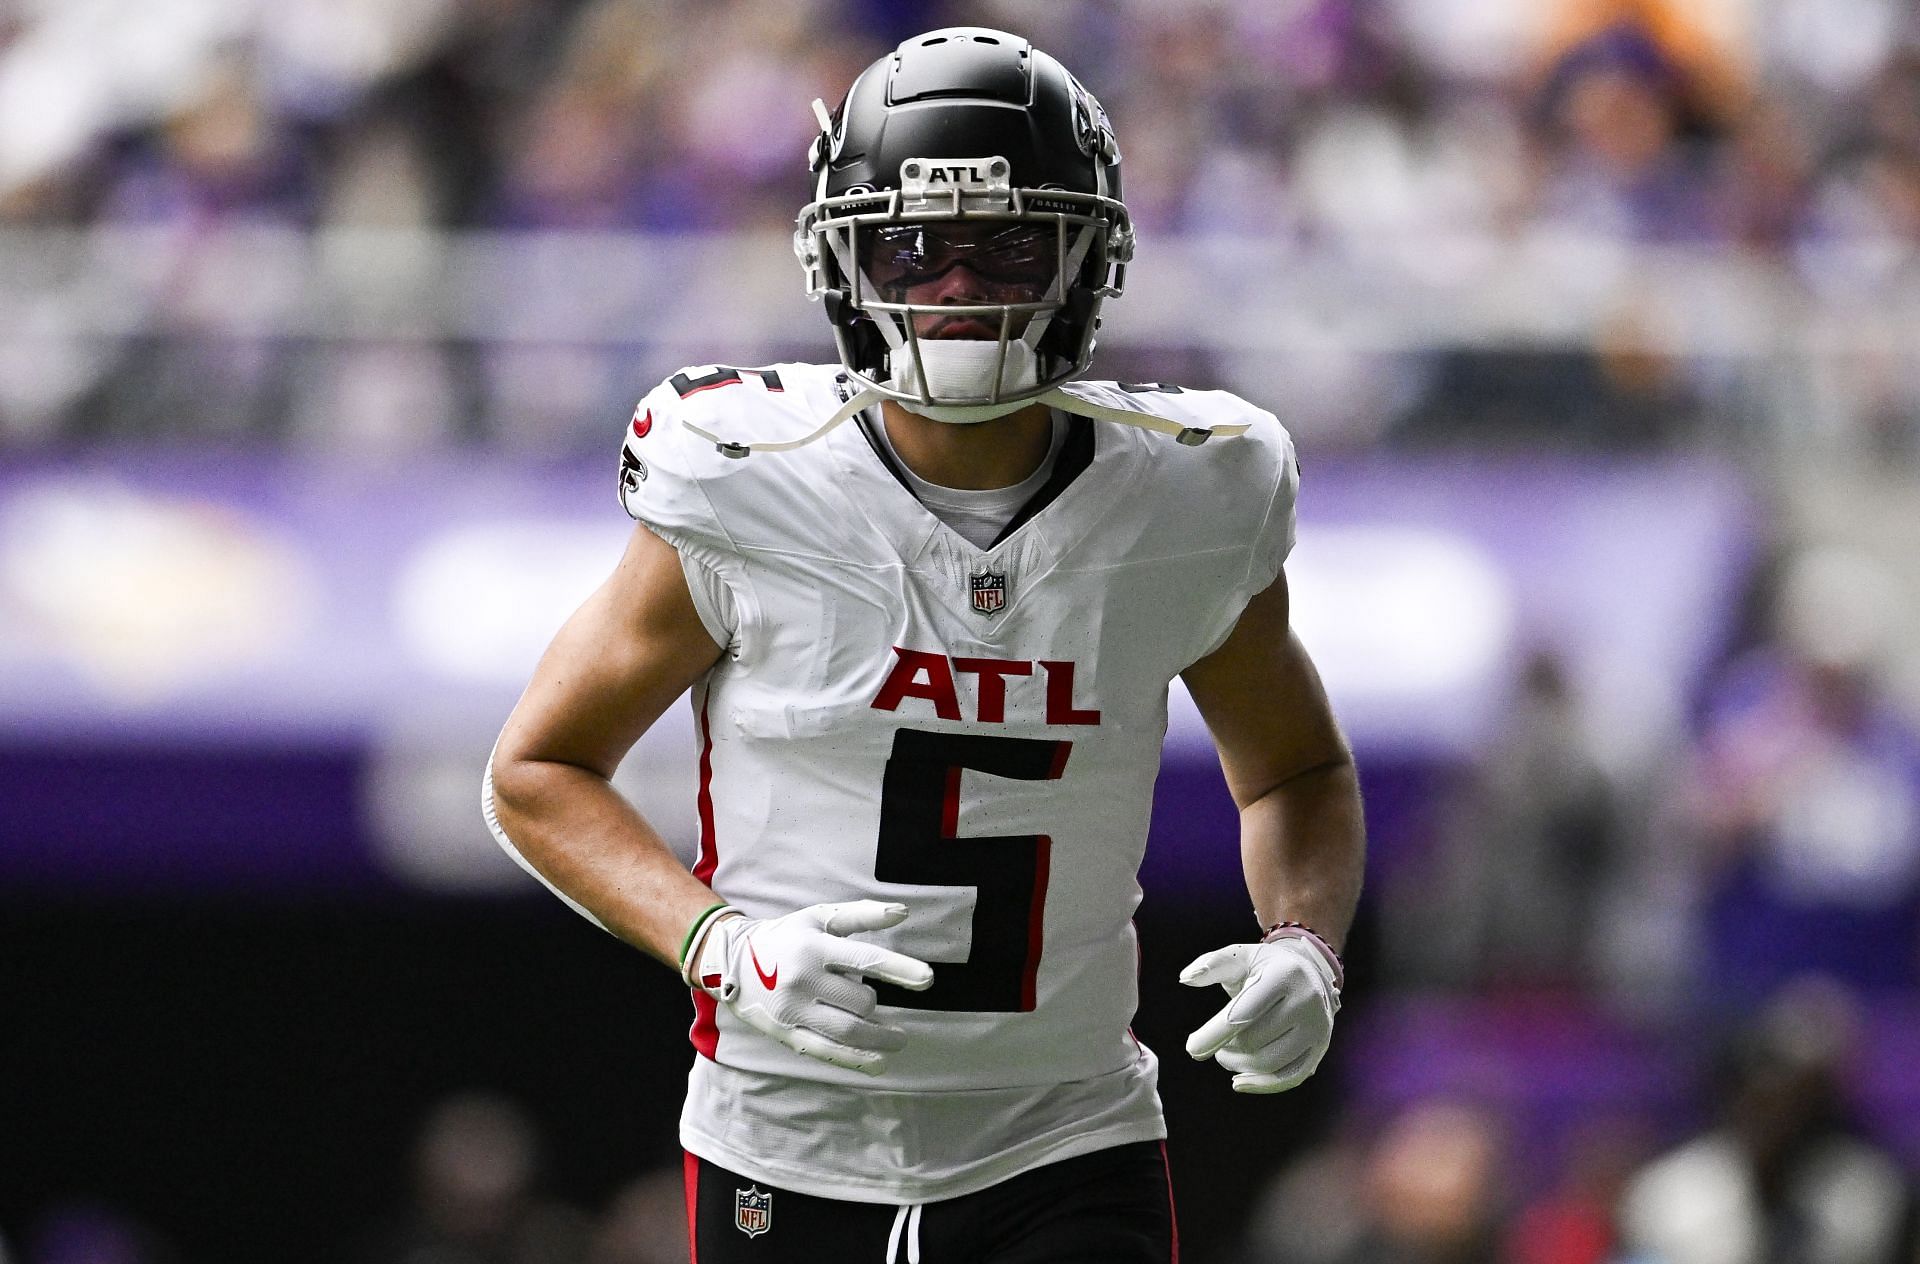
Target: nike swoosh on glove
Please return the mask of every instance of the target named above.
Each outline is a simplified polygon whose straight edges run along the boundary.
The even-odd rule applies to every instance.
[[[1341,1004],[1333,964],[1304,938],[1288,937],[1265,943],[1232,945],[1203,955],[1183,969],[1179,981],[1193,987],[1222,984],[1232,1001],[1187,1038],[1186,1051],[1197,1060],[1212,1059],[1234,1074],[1232,1088],[1245,1093],[1278,1093],[1295,1087],[1315,1072],[1330,1043],[1334,1018]]]
[[[717,918],[694,951],[690,980],[755,1029],[797,1052],[839,1066],[878,1075],[885,1069],[886,1055],[903,1048],[907,1040],[902,1029],[876,1020],[877,994],[865,980],[868,976],[919,992],[933,983],[933,969],[925,962],[845,936],[897,926],[908,915],[905,905],[863,900],[811,906],[776,918],[761,919],[731,913]]]

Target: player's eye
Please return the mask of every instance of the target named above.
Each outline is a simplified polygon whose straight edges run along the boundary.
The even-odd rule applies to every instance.
[[[1013,226],[984,239],[976,248],[979,255],[1009,260],[1022,259],[1051,260],[1053,253],[1055,235],[1050,229],[1028,226]]]
[[[1055,233],[1041,228],[1016,227],[994,236],[981,243],[970,257],[977,270],[1011,280],[1043,279],[1049,275],[1056,261]]]

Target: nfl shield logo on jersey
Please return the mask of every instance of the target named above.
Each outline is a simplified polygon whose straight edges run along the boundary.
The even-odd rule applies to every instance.
[[[971,599],[972,608],[978,613],[990,617],[1004,608],[1006,599],[1006,575],[1001,572],[988,571],[970,575]]]
[[[736,1190],[735,1201],[735,1222],[737,1228],[751,1238],[770,1230],[772,1192],[758,1190],[756,1185],[744,1190]]]

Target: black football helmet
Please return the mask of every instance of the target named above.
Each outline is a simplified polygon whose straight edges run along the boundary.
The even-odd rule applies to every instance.
[[[1120,153],[1104,109],[1061,63],[1014,34],[969,26],[935,31],[908,39],[857,77],[837,111],[813,105],[822,128],[808,152],[815,198],[799,213],[794,246],[806,273],[808,294],[823,299],[843,364],[857,385],[944,421],[974,421],[1008,412],[1084,372],[1091,360],[1102,300],[1120,294],[1135,238],[1120,192]],[[966,293],[934,303],[909,301],[909,292],[963,264],[972,270]],[[941,321],[966,322],[966,335],[934,336]]]

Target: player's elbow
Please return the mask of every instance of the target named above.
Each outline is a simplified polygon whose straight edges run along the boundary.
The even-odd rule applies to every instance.
[[[524,843],[541,839],[542,831],[535,826],[541,794],[537,761],[502,759],[497,748],[487,765],[482,784],[482,808],[486,824],[498,846],[519,866],[581,915],[604,930],[609,928],[598,916],[566,892],[536,864]]]
[[[489,758],[481,785],[481,803],[484,819],[497,842],[511,853],[517,853],[517,849],[511,841],[510,832],[516,813],[516,805],[526,801],[526,787],[522,784],[524,771],[520,762],[505,755],[497,746]]]
[[[538,815],[541,802],[546,798],[552,771],[546,762],[514,754],[503,739],[490,758],[483,789],[483,804],[496,834],[503,831],[512,836]]]
[[[483,803],[490,828],[515,840],[524,852],[526,842],[550,832],[553,823],[574,811],[583,794],[591,798],[594,789],[607,787],[610,778],[604,771],[585,765],[536,755],[513,748],[510,733],[503,735],[491,756],[483,787]]]
[[[537,759],[524,738],[525,727],[510,721],[497,739],[489,758],[483,789],[483,797],[490,813],[498,816],[500,824],[510,827],[526,813],[533,813],[542,797],[544,785],[549,779],[543,760]],[[489,823],[496,824],[490,814]]]

